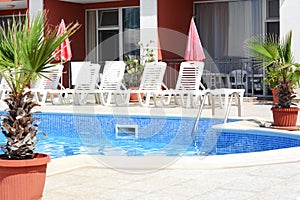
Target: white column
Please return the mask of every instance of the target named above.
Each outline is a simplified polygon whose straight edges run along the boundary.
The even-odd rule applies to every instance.
[[[300,18],[299,16],[300,4],[298,0],[280,0],[280,33],[281,37],[284,37],[291,29],[293,32],[293,36],[292,38],[293,42],[292,47],[295,59],[296,62],[300,62]]]
[[[158,35],[158,31],[157,10],[157,0],[140,0],[140,40],[143,45],[149,44],[149,48],[153,48],[156,60],[157,58]],[[152,42],[150,44],[150,41],[154,41]]]
[[[39,12],[43,11],[44,7],[44,0],[29,0],[28,2],[29,6],[28,4],[30,19],[33,19],[35,15]]]

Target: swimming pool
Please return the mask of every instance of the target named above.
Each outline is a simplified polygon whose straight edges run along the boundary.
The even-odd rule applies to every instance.
[[[221,124],[222,120],[213,119],[207,118],[200,121],[197,134],[197,148],[195,148],[192,135],[191,135],[195,119],[193,118],[167,117],[129,116],[99,115],[79,115],[67,114],[44,113],[36,115],[41,119],[41,124],[39,128],[47,134],[47,138],[40,138],[35,151],[49,154],[53,158],[82,154],[90,154],[114,156],[165,156],[195,156],[199,153],[217,155],[244,153],[262,151],[300,146],[300,136],[277,134],[267,134],[243,133],[236,131],[218,131],[211,128],[214,124]],[[0,138],[1,145],[5,142],[3,135],[1,133]],[[121,125],[122,128],[116,134],[116,125]],[[130,128],[137,127],[137,134]],[[129,128],[124,130],[124,125]]]

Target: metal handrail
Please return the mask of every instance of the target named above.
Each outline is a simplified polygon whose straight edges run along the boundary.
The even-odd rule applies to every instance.
[[[216,114],[215,113],[214,101],[212,97],[212,93],[208,91],[204,94],[203,99],[199,108],[196,120],[194,126],[193,133],[193,137],[195,145],[196,145],[196,135],[200,118],[202,113],[205,102],[206,97],[208,97],[210,95],[212,102],[211,101],[212,105],[212,115]]]
[[[224,124],[227,123],[230,111],[231,105],[232,105],[232,101],[234,96],[237,98],[238,102],[238,116],[241,117],[241,104],[240,97],[238,92],[233,92],[230,96],[230,98],[228,104],[227,106],[226,104],[226,109],[224,121]]]

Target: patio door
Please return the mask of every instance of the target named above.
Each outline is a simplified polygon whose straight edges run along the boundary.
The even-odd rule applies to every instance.
[[[245,48],[247,40],[256,36],[266,34],[264,33],[279,35],[279,0],[245,0],[241,1],[229,0],[219,1],[216,0],[212,1],[197,2],[194,7],[195,19],[204,49],[208,51],[209,57],[205,60],[206,64],[206,68],[210,71],[217,68],[220,73],[229,75],[237,70],[247,73],[244,88],[247,90],[245,95],[256,96],[266,96],[269,92],[268,88],[263,83],[263,78],[265,77],[265,73],[263,69],[253,67],[256,65],[249,55],[249,50]],[[233,87],[231,81],[229,87]],[[242,73],[238,75],[242,77]]]

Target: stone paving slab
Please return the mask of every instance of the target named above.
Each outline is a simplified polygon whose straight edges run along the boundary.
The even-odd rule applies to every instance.
[[[200,170],[179,169],[175,170],[169,169],[160,170],[156,172],[144,174],[129,174],[99,167],[83,167],[66,172],[62,174],[56,174],[47,177],[45,193],[43,199],[47,200],[54,199],[126,199],[134,200],[139,199],[210,199],[273,199],[300,199],[300,162],[296,163],[291,163],[239,168]]]

